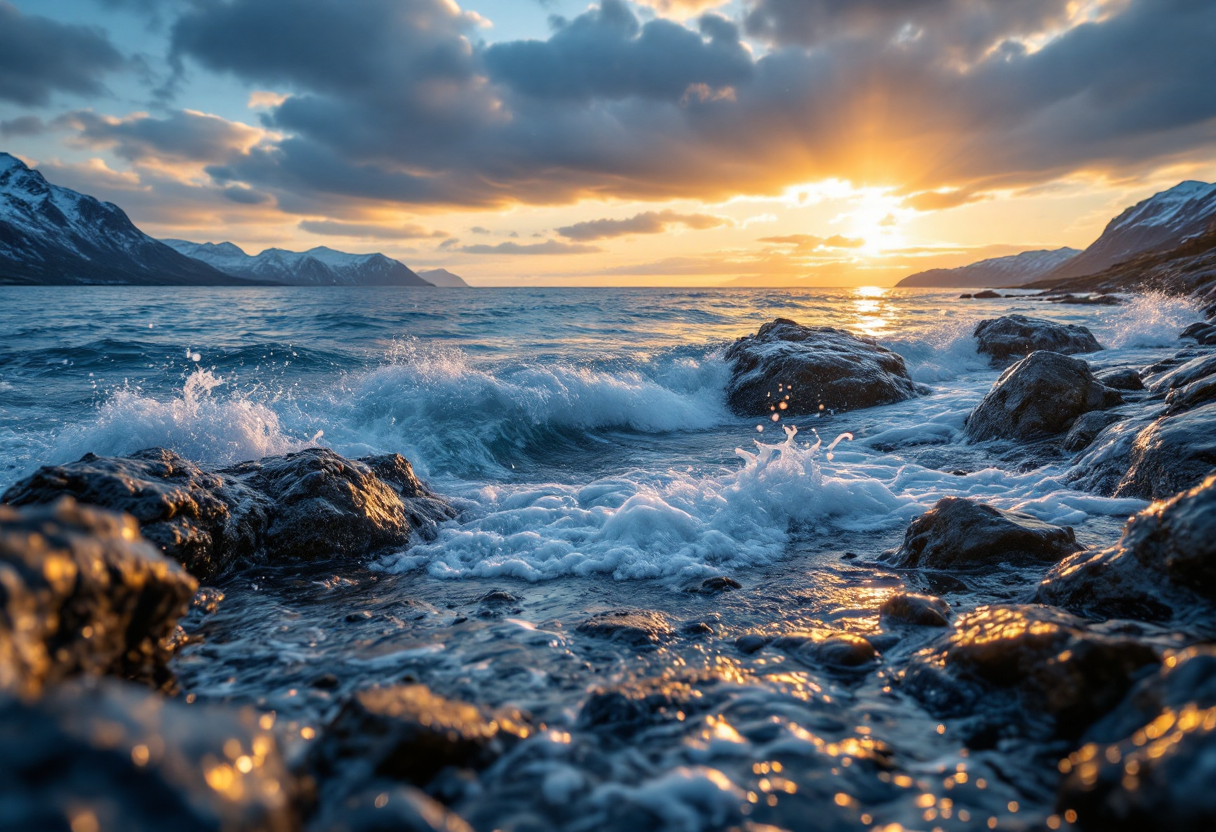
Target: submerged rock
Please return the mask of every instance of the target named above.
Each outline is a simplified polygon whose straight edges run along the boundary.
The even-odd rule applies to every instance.
[[[1122,403],[1122,395],[1098,382],[1085,361],[1050,352],[1039,351],[1031,354],[1005,371],[980,403],[967,418],[965,432],[970,439],[977,441],[992,439],[1034,439],[1058,434],[1068,429],[1079,416],[1088,412],[1105,409]]]
[[[200,579],[212,579],[237,562],[273,562],[361,556],[380,549],[405,545],[413,530],[433,534],[435,524],[456,514],[447,504],[423,488],[404,459],[396,455],[369,458],[367,462],[346,459],[326,449],[312,449],[208,472],[167,449],[153,448],[124,457],[104,458],[89,454],[76,463],[44,467],[6,491],[1,501],[15,505],[42,504],[67,494],[82,502],[128,512],[139,521],[141,533]]]
[[[1076,542],[1073,528],[1050,525],[1025,514],[1007,511],[963,498],[944,497],[930,510],[913,521],[907,529],[903,543],[888,559],[900,568],[967,568],[1008,563],[1056,562],[1082,548]]]
[[[971,296],[975,299],[998,299],[1002,297],[1000,294],[992,290],[983,290]]]
[[[0,505],[0,689],[32,695],[46,685],[76,674],[108,674],[141,679],[159,686],[172,680],[164,666],[170,652],[168,642],[197,588],[197,581],[140,537],[133,517],[78,505],[72,498],[62,498],[51,505],[21,508]]]
[[[903,401],[917,394],[902,357],[872,341],[832,327],[806,327],[787,319],[778,318],[763,325],[755,335],[738,339],[727,349],[726,356],[731,365],[731,378],[727,388],[728,402],[733,411],[742,416],[766,416],[776,412],[786,416],[803,416],[825,410],[850,410]]]
[[[1197,832],[1216,827],[1216,754],[1216,650],[1210,647],[1183,651],[1168,658],[1158,674],[1139,683],[1118,708],[1087,732],[1085,744],[1059,764],[1064,776],[1056,809],[1075,812],[1079,829],[1106,832],[1137,832],[1144,829],[1164,829]]]
[[[1008,718],[1008,709],[1050,718],[1049,732],[1063,736],[1078,736],[1091,723],[1118,703],[1142,669],[1160,662],[1154,649],[1136,640],[1096,633],[1085,621],[1049,607],[1026,605],[983,606],[961,617],[950,634],[916,654],[902,675],[903,686],[938,716],[994,715],[998,724]],[[1008,696],[1004,701],[991,695],[998,692]]]
[[[1088,329],[1078,325],[1065,325],[1042,319],[1015,314],[979,322],[974,332],[980,353],[989,355],[994,362],[1001,363],[1039,351],[1048,351],[1064,355],[1095,352],[1103,349]]]
[[[1120,540],[1114,546],[1095,552],[1082,552],[1062,562],[1047,575],[1037,591],[1037,600],[1090,616],[1132,618],[1155,621],[1178,617],[1194,619],[1212,629],[1210,618],[1216,603],[1216,473],[1198,486],[1163,503],[1154,504],[1130,519]]]
[[[445,768],[480,769],[490,764],[512,744],[529,733],[518,714],[487,715],[473,705],[440,697],[422,684],[373,687],[357,692],[346,702],[309,753],[309,767],[323,779],[339,776],[347,783],[362,783],[372,776],[424,785]]]
[[[258,830],[265,832],[290,832],[299,828],[300,784],[281,761],[274,738],[254,710],[185,705],[119,682],[106,681],[85,685],[66,683],[32,704],[0,697],[0,828],[10,830],[116,830],[127,832]]]
[[[939,627],[948,627],[950,610],[946,602],[936,597],[909,593],[898,593],[887,598],[879,608],[880,620],[887,625],[905,625]]]
[[[656,645],[673,637],[673,631],[667,620],[661,613],[641,610],[615,610],[598,614],[579,624],[576,632],[589,636],[619,641],[635,646]]]

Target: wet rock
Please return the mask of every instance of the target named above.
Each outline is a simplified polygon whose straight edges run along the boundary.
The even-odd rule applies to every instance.
[[[703,581],[700,585],[687,589],[688,592],[712,595],[725,592],[742,589],[742,585],[738,581],[726,576],[714,576]]]
[[[1118,708],[1087,732],[1085,744],[1059,764],[1065,776],[1056,806],[1059,812],[1075,811],[1079,829],[1124,832],[1152,829],[1198,831],[1216,828],[1216,792],[1210,787],[1216,776],[1216,668],[1216,653],[1210,648],[1188,650],[1169,657],[1159,673],[1141,682]]]
[[[886,558],[900,568],[956,569],[1010,563],[1055,562],[1079,550],[1072,527],[1058,527],[1021,513],[1007,511],[962,498],[946,497],[910,524],[901,547]]]
[[[996,715],[998,722],[1008,719],[1010,710],[1026,715],[1029,720],[1038,714],[1050,718],[1050,732],[1074,738],[1101,715],[1116,705],[1134,682],[1142,668],[1156,665],[1160,660],[1152,648],[1134,639],[1103,634],[1078,618],[1048,607],[1025,605],[984,606],[959,618],[952,632],[918,653],[902,675],[902,685],[938,716]]]
[[[1196,380],[1182,387],[1171,390],[1166,397],[1167,415],[1172,415],[1192,409],[1216,400],[1216,373]]]
[[[974,332],[980,354],[988,354],[995,363],[1001,363],[1039,351],[1048,351],[1064,355],[1095,352],[1103,349],[1088,329],[1078,325],[1062,325],[1047,320],[1015,314],[979,322]]]
[[[805,327],[790,320],[778,318],[763,325],[755,335],[739,339],[727,349],[726,358],[731,364],[731,377],[727,390],[729,406],[739,415],[762,416],[779,413],[785,416],[801,416],[825,410],[850,410],[906,400],[916,395],[916,389],[908,373],[902,357],[872,341],[832,327]]]
[[[747,654],[752,654],[757,652],[769,644],[772,640],[772,636],[767,636],[755,634],[745,634],[737,638],[735,642],[736,648],[741,652]]]
[[[1155,621],[1178,617],[1209,621],[1216,602],[1216,474],[1212,474],[1198,486],[1167,501],[1150,506],[1129,520],[1121,538],[1114,546],[1095,552],[1081,552],[1062,562],[1048,574],[1038,589],[1037,600],[1090,616],[1130,618]]]
[[[878,652],[870,640],[861,635],[825,629],[792,633],[777,637],[771,641],[772,647],[785,651],[806,662],[831,669],[849,669],[868,668],[878,662]]]
[[[1139,371],[1129,368],[1110,372],[1098,376],[1098,380],[1107,387],[1118,390],[1131,391],[1145,390]]]
[[[967,419],[965,433],[971,440],[1008,439],[1027,440],[1058,434],[1068,429],[1078,417],[1087,412],[1104,409],[1123,403],[1119,392],[1103,386],[1092,373],[1085,361],[1050,352],[1039,351],[1033,353],[1006,370]]]
[[[156,448],[119,458],[103,458],[88,454],[76,463],[42,468],[4,493],[3,502],[18,505],[42,504],[67,493],[84,503],[125,511],[135,516],[144,535],[200,579],[211,580],[238,561],[271,562],[359,557],[381,549],[405,545],[414,529],[424,532],[455,512],[421,485],[404,459],[396,455],[370,458],[370,463],[346,459],[326,449],[311,449],[209,472],[168,450]]]
[[[400,785],[389,785],[382,789],[373,788],[350,796],[325,809],[307,828],[308,832],[473,832],[467,822],[417,788]]]
[[[964,293],[959,296],[960,299],[972,299],[973,295],[969,293]]]
[[[976,293],[972,296],[975,299],[998,299],[1002,297],[1000,294],[992,290],[984,290]]]
[[[1107,411],[1092,411],[1081,415],[1076,419],[1062,443],[1063,450],[1071,452],[1078,452],[1091,445],[1098,435],[1109,426],[1123,420],[1123,415]]]
[[[1186,327],[1180,334],[1179,338],[1193,338],[1201,345],[1216,345],[1216,324],[1209,322],[1199,322]]]
[[[62,498],[51,505],[21,508],[0,505],[0,689],[35,695],[44,685],[77,674],[109,674],[147,681],[158,687],[172,683],[165,666],[170,652],[169,642],[197,587],[197,581],[139,536],[137,522],[129,516],[82,506],[70,498]]]
[[[499,618],[511,614],[517,614],[522,611],[519,606],[521,599],[504,590],[492,590],[478,600],[479,607],[477,615],[482,618],[488,619]]]
[[[606,729],[614,736],[628,736],[647,726],[667,722],[679,722],[713,708],[713,697],[709,695],[722,685],[722,679],[709,674],[690,674],[680,676],[641,679],[592,691],[580,710],[577,723],[582,728]]]
[[[1067,305],[1092,305],[1109,306],[1118,305],[1122,302],[1115,295],[1079,295],[1066,294],[1048,298],[1049,302]]]
[[[260,716],[252,710],[186,705],[126,684],[105,680],[85,685],[67,682],[31,704],[15,699],[0,699],[0,826],[6,830],[121,830],[125,832],[160,832],[164,830],[254,830],[284,832],[298,829],[303,789],[281,760],[273,735],[259,724]]]
[[[347,783],[358,783],[374,776],[424,785],[446,767],[480,769],[491,763],[512,744],[529,733],[518,714],[487,715],[474,705],[442,698],[423,685],[410,684],[368,688],[357,692],[344,704],[309,753],[309,766],[323,782],[338,775]]]
[[[1158,500],[1167,498],[1198,483],[1216,467],[1216,401],[1194,409],[1158,419],[1139,432],[1130,446],[1123,474],[1113,492],[1114,496]],[[1114,466],[1116,474],[1121,460],[1116,455],[1105,461],[1107,466]]]
[[[663,615],[657,612],[636,610],[615,610],[595,615],[578,626],[577,632],[584,635],[622,642],[636,647],[656,645],[671,638],[673,634],[672,628]]]
[[[937,627],[948,627],[950,610],[947,603],[936,597],[907,593],[898,593],[885,600],[879,609],[880,620],[886,625],[907,625]]]
[[[1197,356],[1185,352],[1179,354],[1176,358],[1146,369],[1152,381],[1149,387],[1150,396],[1163,397],[1173,390],[1184,387],[1196,381],[1216,374],[1216,354],[1204,353]]]

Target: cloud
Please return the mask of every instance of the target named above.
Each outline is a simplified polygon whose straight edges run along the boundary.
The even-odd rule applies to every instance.
[[[926,191],[910,195],[904,198],[902,202],[903,206],[922,212],[928,212],[942,210],[957,207],[987,198],[987,195],[961,189],[942,191]]]
[[[26,106],[47,105],[55,92],[95,96],[104,94],[103,76],[125,67],[125,59],[110,42],[105,33],[92,27],[60,23],[41,16],[23,14],[10,3],[0,1],[0,99]]]
[[[0,121],[0,137],[8,138],[39,135],[47,131],[47,126],[39,117],[26,115],[9,120]]]
[[[157,118],[144,113],[137,113],[121,118],[99,115],[87,109],[66,114],[56,119],[56,125],[75,130],[70,143],[92,149],[112,149],[116,155],[133,162],[160,161],[212,163],[221,163],[246,152],[266,135],[265,131],[215,116],[188,110],[176,111],[164,118]]]
[[[864,239],[845,237],[841,235],[835,235],[825,238],[803,234],[793,234],[795,235],[772,236],[759,238],[759,242],[766,242],[783,246],[792,246],[799,251],[811,251],[817,249],[840,249],[859,248],[865,245]]]
[[[732,221],[728,218],[705,214],[682,214],[671,210],[642,212],[624,220],[602,219],[582,222],[557,229],[557,233],[566,238],[582,241],[609,239],[628,235],[663,233],[673,226],[681,225],[689,228],[701,230],[729,225]]]
[[[1208,0],[1132,0],[1106,4],[1088,21],[1066,0],[754,0],[746,29],[773,48],[752,55],[732,22],[709,13],[686,25],[663,19],[643,23],[623,2],[610,0],[558,26],[547,40],[480,44],[477,17],[444,0],[311,0],[207,0],[192,4],[171,28],[174,57],[255,85],[294,91],[265,114],[266,126],[282,135],[207,169],[221,185],[243,183],[274,194],[285,210],[327,215],[352,202],[494,209],[515,204],[563,204],[585,199],[725,199],[739,194],[776,195],[795,184],[834,178],[915,195],[946,191],[976,194],[1037,184],[1081,172],[1089,176],[1140,172],[1216,143],[1215,5]]]
[[[551,240],[545,242],[530,244],[523,244],[512,242],[505,242],[494,245],[481,244],[459,247],[460,251],[471,254],[520,255],[560,255],[593,253],[601,251],[599,247],[580,244],[572,244]]]
[[[636,0],[638,4],[650,7],[665,15],[685,17],[701,12],[726,5],[730,0]]]
[[[306,220],[299,223],[301,230],[320,235],[354,237],[369,239],[394,240],[435,238],[448,238],[447,232],[429,229],[417,224],[406,224],[402,226],[389,226],[343,222],[330,220],[319,221]]]

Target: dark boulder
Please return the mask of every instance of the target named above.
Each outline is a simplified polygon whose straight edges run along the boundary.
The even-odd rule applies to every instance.
[[[879,608],[880,619],[884,625],[904,625],[938,627],[949,627],[950,608],[946,602],[936,597],[909,593],[898,593],[887,598]]]
[[[1098,380],[1107,387],[1118,390],[1129,391],[1145,390],[1139,371],[1129,368],[1110,372],[1098,376]]]
[[[1092,373],[1085,361],[1050,352],[1039,351],[1031,354],[1006,370],[967,419],[965,433],[971,440],[1008,439],[1034,439],[1054,435],[1068,430],[1079,416],[1090,411],[1106,409],[1123,402],[1118,392],[1102,385]]]
[[[1065,294],[1048,298],[1049,302],[1067,305],[1093,305],[1108,306],[1119,305],[1121,302],[1118,297],[1111,295],[1079,295]]]
[[[1196,485],[1216,467],[1216,401],[1193,409],[1157,419],[1137,434],[1130,446],[1126,460],[1113,456],[1106,462],[1125,471],[1114,490],[1114,496],[1157,500],[1164,499]]]
[[[1051,525],[1024,514],[1007,511],[963,498],[944,497],[930,510],[913,521],[908,527],[902,546],[886,558],[900,568],[959,569],[1009,563],[1018,564],[1042,562],[1055,563],[1080,549],[1072,528]]]
[[[1085,744],[1058,765],[1065,775],[1058,797],[1058,812],[1075,812],[1079,829],[1096,832],[1136,832],[1147,829],[1165,829],[1183,832],[1205,832],[1216,827],[1216,753],[1216,652],[1210,647],[1183,651],[1168,657],[1158,674],[1141,681],[1118,708],[1087,732]]]
[[[1060,563],[1046,577],[1037,591],[1037,600],[1090,616],[1129,618],[1156,621],[1177,617],[1212,631],[1211,614],[1216,605],[1216,473],[1198,486],[1163,503],[1155,503],[1130,519],[1119,542],[1105,550],[1081,552]]]
[[[1201,345],[1216,345],[1216,324],[1209,322],[1199,322],[1186,327],[1180,334],[1179,338],[1193,338]]]
[[[661,613],[641,610],[614,610],[595,615],[578,625],[577,632],[589,636],[623,642],[636,647],[656,645],[673,637],[673,631],[669,623]]]
[[[440,697],[422,684],[375,687],[357,692],[346,702],[310,750],[308,766],[324,781],[337,777],[349,783],[362,783],[372,776],[424,785],[445,768],[480,769],[490,764],[512,744],[529,733],[518,714],[488,715],[473,705]]]
[[[1039,351],[1048,351],[1064,355],[1095,352],[1103,349],[1088,329],[1078,325],[1065,325],[1042,319],[1015,314],[979,322],[974,332],[980,353],[989,355],[995,363],[1002,363]]]
[[[971,296],[975,299],[1000,299],[1002,296],[998,293],[992,290],[983,290]]]
[[[952,632],[916,654],[901,676],[902,686],[939,716],[989,715],[1007,723],[1013,710],[1032,718],[1047,717],[1047,733],[1073,738],[1119,702],[1144,669],[1160,662],[1154,649],[1136,640],[1099,633],[1083,620],[1049,607],[1026,605],[983,606],[959,618]]]
[[[359,557],[381,549],[404,546],[415,528],[422,536],[433,535],[436,524],[455,515],[454,509],[422,487],[406,460],[394,454],[365,461],[348,460],[326,449],[312,449],[208,472],[167,449],[154,448],[116,459],[87,455],[78,462],[42,468],[4,493],[2,502],[18,505],[44,504],[66,494],[86,503],[128,512],[139,521],[141,533],[200,579],[211,580],[239,561],[256,563]]]
[[[1072,452],[1081,451],[1090,446],[1101,432],[1111,425],[1124,420],[1121,414],[1108,411],[1090,411],[1077,418],[1062,442],[1062,447],[1065,451]]]
[[[745,416],[768,416],[773,413],[789,416],[803,416],[825,410],[851,410],[902,401],[913,397],[917,392],[902,357],[872,341],[832,327],[808,327],[780,318],[763,325],[755,335],[738,339],[726,350],[726,358],[731,365],[731,378],[727,387],[728,403],[737,414]]]
[[[103,680],[87,685],[67,682],[33,703],[0,697],[0,830],[121,830],[125,832],[224,832],[228,830],[291,832],[299,828],[303,789],[281,760],[273,734],[264,727],[271,718],[251,710],[188,705],[121,683]]]
[[[43,686],[77,674],[106,674],[139,679],[160,686],[172,683],[165,666],[178,620],[185,614],[197,587],[197,581],[140,537],[133,517],[78,505],[72,498],[61,498],[51,505],[21,508],[0,505],[0,689],[35,695]]]

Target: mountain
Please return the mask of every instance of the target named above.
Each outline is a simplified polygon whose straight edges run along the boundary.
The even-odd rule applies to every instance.
[[[1108,224],[1100,237],[1081,254],[1044,276],[1059,279],[1095,274],[1143,253],[1168,251],[1203,233],[1210,222],[1216,218],[1216,185],[1193,181],[1185,181],[1176,186],[1128,208]]]
[[[0,152],[0,284],[36,285],[107,284],[164,285],[251,285],[247,282],[185,256],[141,232],[119,207],[47,182],[40,173],[9,154]]]
[[[1080,254],[1078,250],[1066,247],[1054,250],[1027,251],[1015,255],[984,260],[968,265],[951,269],[933,269],[911,275],[898,282],[895,287],[972,287],[1017,286],[1034,280],[1046,274]]]
[[[463,278],[446,270],[440,268],[417,272],[419,276],[433,285],[439,287],[459,287],[466,288],[470,286]]]
[[[321,285],[376,286],[433,286],[401,263],[382,254],[350,254],[319,246],[302,253],[273,248],[252,257],[232,243],[200,243],[171,239],[163,242],[177,251],[233,276],[283,285],[317,286]]]

